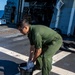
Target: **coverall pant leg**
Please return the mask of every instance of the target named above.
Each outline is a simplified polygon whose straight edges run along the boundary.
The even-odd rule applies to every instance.
[[[54,54],[58,51],[62,44],[62,41],[60,40],[56,40],[58,41],[54,41],[49,45],[48,46],[48,47],[43,49],[45,52],[41,55],[43,56],[38,58],[39,60],[38,59],[40,66],[42,66],[42,75],[50,75],[50,72],[52,68],[52,58]]]

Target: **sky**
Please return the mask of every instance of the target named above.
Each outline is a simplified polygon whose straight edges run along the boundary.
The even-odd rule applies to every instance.
[[[6,4],[7,0],[0,0],[0,10],[4,10],[4,8]]]

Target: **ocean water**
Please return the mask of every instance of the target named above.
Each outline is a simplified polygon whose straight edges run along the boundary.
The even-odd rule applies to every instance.
[[[0,17],[1,19],[4,13],[4,10],[0,10]]]

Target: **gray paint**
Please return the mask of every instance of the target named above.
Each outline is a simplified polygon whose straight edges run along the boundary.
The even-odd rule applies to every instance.
[[[63,34],[67,34],[69,24],[71,12],[73,4],[73,1],[75,0],[62,0],[64,3],[63,7],[61,9],[59,22],[58,27],[62,32]],[[50,26],[52,28],[56,27],[55,26],[56,18],[57,13],[57,9],[55,8],[54,12]],[[74,19],[72,27],[71,34],[72,34],[74,30],[75,20],[75,19]],[[74,14],[74,16],[75,16],[75,15]]]
[[[55,8],[54,12],[50,25],[51,28],[54,28],[55,26],[56,18],[57,10]]]
[[[17,18],[18,14],[17,16],[18,12],[18,1],[20,0],[7,0],[7,3],[5,7],[6,8],[5,11],[4,18],[8,21],[6,22],[12,23],[10,22],[11,16],[12,7],[15,6],[16,7],[15,16],[15,24],[17,20]],[[8,12],[8,10],[9,10],[9,11]]]
[[[74,12],[74,17],[71,30],[71,35],[73,35],[75,27],[75,14]]]

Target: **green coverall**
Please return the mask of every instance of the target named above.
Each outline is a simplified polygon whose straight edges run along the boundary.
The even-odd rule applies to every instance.
[[[52,58],[54,54],[58,51],[62,44],[62,39],[60,35],[55,31],[48,27],[41,25],[31,25],[29,30],[28,37],[30,41],[30,44],[35,46],[35,49],[41,48],[42,50],[42,51],[41,55],[37,58],[36,62],[36,66],[37,64],[40,68],[41,70],[42,68],[42,75],[49,75],[50,70],[51,72],[52,66]]]

